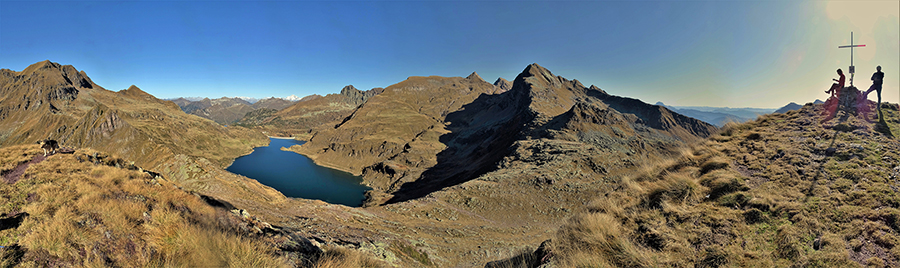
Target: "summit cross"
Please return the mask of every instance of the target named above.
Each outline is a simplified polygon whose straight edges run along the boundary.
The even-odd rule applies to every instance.
[[[849,67],[849,72],[851,75],[850,82],[850,86],[853,86],[853,77],[855,73],[855,67],[853,64],[853,48],[856,47],[863,47],[867,46],[863,44],[861,45],[854,45],[853,42],[853,32],[851,32],[851,34],[850,45],[845,45],[837,47],[840,48],[851,48],[851,63]]]

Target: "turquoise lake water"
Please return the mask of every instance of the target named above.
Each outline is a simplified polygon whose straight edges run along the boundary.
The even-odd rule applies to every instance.
[[[361,184],[361,178],[346,172],[316,165],[313,161],[302,155],[292,152],[282,151],[281,148],[305,143],[304,141],[270,138],[270,144],[266,147],[257,147],[251,154],[237,158],[226,170],[238,174],[254,179],[281,192],[286,196],[290,197],[310,199],[316,199],[331,203],[357,207],[361,205],[364,200],[364,192],[371,189]]]

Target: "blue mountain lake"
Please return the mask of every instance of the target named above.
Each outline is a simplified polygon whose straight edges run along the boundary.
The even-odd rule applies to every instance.
[[[286,197],[291,197],[322,200],[331,203],[357,207],[361,205],[364,199],[364,192],[371,189],[361,184],[361,178],[346,172],[316,165],[313,161],[305,156],[292,152],[280,150],[284,147],[288,147],[305,143],[305,141],[299,141],[291,139],[284,139],[270,138],[270,144],[266,147],[257,147],[251,154],[237,158],[226,170],[230,172],[252,178],[283,193]]]

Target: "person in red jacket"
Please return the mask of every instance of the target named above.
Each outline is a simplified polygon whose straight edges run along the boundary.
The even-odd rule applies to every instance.
[[[833,84],[831,88],[828,90],[824,92],[832,94],[832,97],[835,97],[844,86],[845,81],[845,77],[841,69],[837,69],[837,72],[839,76],[839,79],[832,79],[838,83]]]

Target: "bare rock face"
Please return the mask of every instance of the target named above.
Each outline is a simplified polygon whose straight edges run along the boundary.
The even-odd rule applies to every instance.
[[[352,85],[348,85],[341,89],[340,95],[346,97],[349,103],[355,106],[361,105],[363,103],[369,98],[381,92],[382,88],[376,88],[371,90],[365,91],[361,91],[357,89]]]
[[[860,105],[860,92],[854,85],[849,87],[845,87],[841,89],[838,95],[839,102],[838,102],[840,109],[851,113],[856,114]]]

